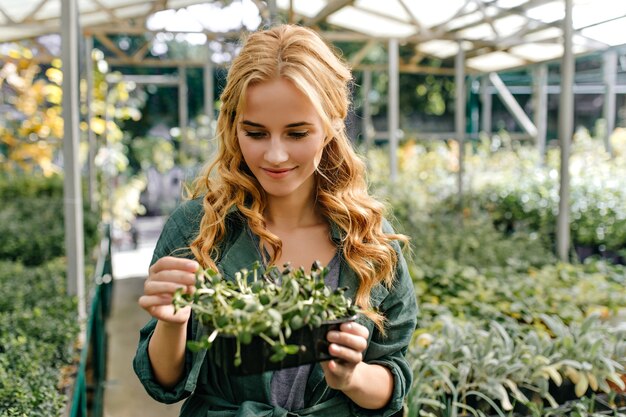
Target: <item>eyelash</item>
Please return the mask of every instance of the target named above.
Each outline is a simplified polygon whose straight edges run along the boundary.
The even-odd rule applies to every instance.
[[[249,131],[245,130],[244,132],[246,136],[247,136],[254,139],[261,139],[261,138],[265,137],[266,133],[265,132],[253,131]],[[301,139],[306,137],[310,134],[309,133],[308,131],[296,131],[292,132],[289,132],[289,136],[294,139]]]

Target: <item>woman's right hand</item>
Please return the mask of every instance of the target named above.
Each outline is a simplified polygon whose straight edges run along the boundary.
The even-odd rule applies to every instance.
[[[192,292],[195,287],[195,272],[200,267],[196,261],[168,256],[160,259],[151,266],[149,270],[149,275],[144,285],[144,294],[139,299],[139,305],[155,318],[161,321],[173,324],[185,324],[189,319],[191,312],[191,307],[180,308],[175,314],[172,302],[174,292],[179,288],[183,288],[188,292]]]

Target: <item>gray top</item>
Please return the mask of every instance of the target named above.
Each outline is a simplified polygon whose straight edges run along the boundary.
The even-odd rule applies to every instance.
[[[271,381],[271,401],[272,405],[279,406],[289,411],[294,411],[304,408],[304,394],[312,364],[306,364],[300,366],[289,368],[285,368],[274,372]],[[326,285],[334,289],[338,286],[339,268],[340,264],[337,252],[328,265],[328,273],[325,277],[325,281]]]
[[[271,405],[282,407],[290,412],[304,408],[304,395],[312,364],[306,364],[304,365],[278,370],[273,373],[271,381]],[[340,271],[339,253],[337,251],[327,266],[328,272],[325,277],[325,284],[333,289],[337,288]],[[248,227],[248,232],[253,238],[258,247],[259,240]],[[260,256],[261,260],[267,257]]]

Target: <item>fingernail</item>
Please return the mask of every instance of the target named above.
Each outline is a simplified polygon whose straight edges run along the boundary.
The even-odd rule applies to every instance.
[[[189,261],[187,264],[190,269],[193,268],[195,270],[199,268],[199,266],[198,262],[194,261]]]

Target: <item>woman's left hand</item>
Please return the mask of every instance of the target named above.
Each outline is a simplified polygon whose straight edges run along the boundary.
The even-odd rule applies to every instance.
[[[353,385],[353,378],[357,365],[362,364],[364,353],[367,347],[367,343],[369,335],[369,330],[364,326],[355,322],[347,322],[341,324],[339,331],[329,331],[327,334],[327,339],[330,343],[329,352],[336,359],[320,363],[324,372],[326,381],[330,388],[343,391],[350,389]]]

